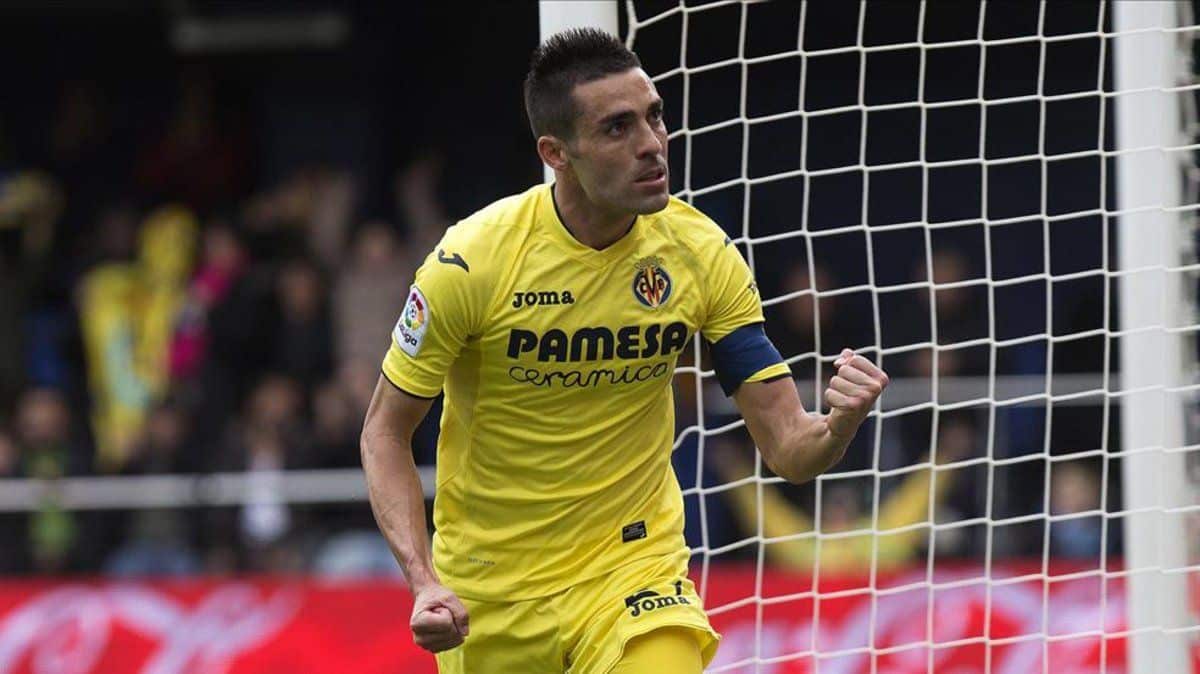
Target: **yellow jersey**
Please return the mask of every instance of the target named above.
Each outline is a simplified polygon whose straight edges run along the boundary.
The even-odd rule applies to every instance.
[[[550,595],[640,558],[677,553],[684,549],[682,495],[670,463],[674,431],[672,379],[676,359],[697,332],[712,343],[738,328],[763,321],[760,299],[749,268],[719,226],[691,206],[673,197],[662,212],[637,217],[624,237],[600,251],[575,240],[559,218],[550,186],[543,185],[494,203],[451,227],[418,270],[381,369],[389,381],[407,394],[430,398],[446,392],[438,445],[433,554],[440,580],[463,597],[512,601]],[[789,373],[782,361],[753,373],[744,381],[758,381]]]

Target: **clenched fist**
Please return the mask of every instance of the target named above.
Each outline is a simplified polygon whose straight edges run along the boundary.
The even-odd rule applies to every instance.
[[[433,653],[451,649],[462,644],[469,631],[469,621],[467,611],[459,598],[450,590],[442,585],[432,584],[426,586],[416,593],[410,625],[416,645]]]
[[[827,420],[829,431],[835,436],[847,438],[853,435],[866,417],[889,381],[888,375],[866,358],[849,349],[843,349],[834,366],[836,371],[825,391],[825,401],[831,410]]]

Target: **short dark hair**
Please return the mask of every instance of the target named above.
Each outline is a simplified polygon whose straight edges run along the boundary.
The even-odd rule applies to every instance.
[[[534,50],[524,85],[525,106],[534,137],[553,135],[566,139],[572,138],[577,110],[571,95],[574,86],[640,67],[641,63],[637,56],[612,34],[593,28],[575,28],[555,34]]]

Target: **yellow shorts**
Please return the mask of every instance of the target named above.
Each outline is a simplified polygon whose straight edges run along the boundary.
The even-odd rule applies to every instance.
[[[630,639],[669,626],[688,628],[696,638],[705,666],[713,659],[721,636],[711,628],[693,583],[687,577],[687,550],[676,555],[633,561],[605,575],[583,582],[555,595],[517,602],[490,602],[462,598],[470,617],[470,634],[461,646],[437,655],[439,674],[609,674]]]

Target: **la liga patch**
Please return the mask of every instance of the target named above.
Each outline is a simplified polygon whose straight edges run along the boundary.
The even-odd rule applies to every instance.
[[[397,346],[409,356],[416,357],[420,349],[431,319],[428,303],[417,286],[413,285],[410,290],[405,306],[393,332],[393,336]]]

